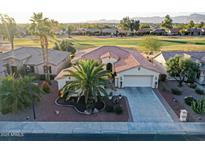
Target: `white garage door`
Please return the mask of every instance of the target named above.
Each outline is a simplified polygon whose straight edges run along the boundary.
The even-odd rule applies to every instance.
[[[141,76],[129,75],[125,75],[124,77],[123,86],[126,87],[152,87],[153,77],[154,76]]]

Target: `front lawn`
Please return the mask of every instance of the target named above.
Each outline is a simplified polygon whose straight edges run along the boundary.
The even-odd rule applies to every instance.
[[[179,84],[175,81],[164,81],[166,82],[161,82],[158,89],[161,94],[165,99],[172,109],[174,110],[178,117],[179,117],[180,111],[182,109],[186,109],[188,112],[188,121],[193,122],[205,122],[205,114],[199,114],[193,111],[192,107],[189,105],[189,101],[192,97],[193,98],[197,100],[201,100],[205,96],[201,93],[196,91],[198,91],[202,90],[198,87],[193,87],[184,83],[183,87],[179,87],[177,85]],[[187,102],[185,102],[185,98],[188,97]]]

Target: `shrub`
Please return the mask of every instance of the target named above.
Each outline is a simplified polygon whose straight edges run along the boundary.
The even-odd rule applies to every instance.
[[[115,107],[114,110],[117,115],[118,113],[118,115],[123,113],[123,110],[121,106],[119,105]]]
[[[161,74],[159,78],[161,82],[162,80],[163,82],[166,81],[167,75],[165,74]]]
[[[195,91],[196,93],[200,95],[204,95],[204,91],[201,89],[197,88]]]
[[[50,93],[50,89],[49,84],[47,81],[43,81],[43,83],[41,85],[42,88],[45,93]]]
[[[191,96],[187,97],[185,97],[184,100],[187,105],[191,106],[192,102],[197,100]]]
[[[4,107],[2,107],[0,111],[0,113],[2,113],[4,115],[12,112],[12,108]]]
[[[191,107],[192,105],[192,110],[197,113],[199,114],[204,113],[205,113],[205,99],[201,99],[203,100],[193,101]]]
[[[172,88],[171,91],[174,95],[181,95],[182,93],[182,91],[180,89],[176,88]]]
[[[188,86],[193,89],[197,88],[197,85],[193,83]]]
[[[113,112],[114,110],[114,109],[113,105],[106,105],[105,110],[107,112]]]

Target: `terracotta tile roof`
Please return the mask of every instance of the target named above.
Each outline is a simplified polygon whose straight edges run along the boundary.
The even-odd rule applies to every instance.
[[[62,70],[61,71],[55,78],[55,80],[59,80],[64,78],[65,77],[70,75],[70,74],[69,70],[74,71],[75,70],[74,67],[70,67]]]
[[[104,54],[100,57],[101,59],[106,58],[113,58],[118,59],[119,57],[118,56],[113,54],[113,53],[108,51],[108,52]]]
[[[119,60],[114,64],[115,66],[115,71],[118,72],[125,71],[132,68],[139,66],[155,71],[161,73],[161,69],[160,69],[150,62],[143,56],[140,53],[133,50],[119,47],[115,46],[101,46],[103,47],[96,48],[93,50],[88,51],[84,54],[79,56],[80,57],[76,57],[76,59],[90,59],[97,60],[101,61],[101,58],[105,56],[110,56],[115,58]]]

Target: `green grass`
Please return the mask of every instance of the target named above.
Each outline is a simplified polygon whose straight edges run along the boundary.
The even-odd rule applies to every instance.
[[[128,48],[132,48],[141,51],[145,50],[144,49],[142,43],[143,37],[136,37],[116,38],[102,38],[91,36],[75,36],[69,39],[74,43],[74,45],[78,50],[83,49],[91,48],[99,46],[107,45],[108,46],[119,46]],[[162,45],[162,49],[160,49],[164,51],[175,50],[184,50],[188,51],[199,50],[205,50],[205,37],[177,37],[159,36],[158,38],[160,41]],[[35,40],[26,38],[22,38],[20,39],[16,39],[15,41],[15,45],[16,47],[29,46],[35,46],[40,47],[40,43],[36,38]],[[52,48],[54,44],[53,42],[49,42],[49,47]]]

